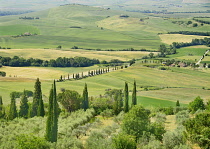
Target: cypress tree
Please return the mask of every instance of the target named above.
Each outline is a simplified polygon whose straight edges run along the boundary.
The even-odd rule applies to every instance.
[[[56,85],[54,80],[53,91],[53,112],[52,110],[53,115],[52,132],[52,141],[50,142],[57,142],[58,125],[58,115],[59,117],[58,109],[57,96],[56,89]]]
[[[83,109],[86,111],[89,107],[88,94],[87,85],[85,82],[85,86],[83,92]]]
[[[136,92],[136,81],[134,80],[133,90],[132,97],[132,106],[137,105],[137,101]]]
[[[53,116],[52,110],[53,112],[53,85],[52,88],[50,91],[49,99],[48,114],[46,125],[46,132],[45,137],[47,141],[51,141],[52,139],[52,135],[51,137],[52,133],[52,125],[51,127],[53,119],[53,118],[52,114]]]
[[[2,96],[0,96],[0,118],[4,117],[5,113],[5,109],[4,111],[3,105]]]
[[[24,118],[28,118],[28,113],[29,109],[28,100],[25,93],[25,89],[21,98],[20,105],[20,107],[19,116]]]
[[[9,115],[9,119],[12,120],[16,118],[17,116],[17,112],[16,103],[15,96],[12,92],[11,97],[11,101]]]
[[[180,107],[179,99],[178,101],[177,99],[176,106],[179,107]]]
[[[58,105],[56,95],[57,97],[56,93],[56,89],[55,80],[52,88],[50,92],[49,100],[48,115],[46,126],[46,133],[45,137],[47,141],[53,142],[57,142],[58,123],[58,115],[59,117],[58,109]]]
[[[37,116],[41,116],[44,117],[45,113],[44,108],[44,104],[42,99],[39,99],[39,103],[38,108]]]
[[[124,111],[126,114],[129,110],[129,104],[128,106],[129,100],[128,87],[128,85],[126,81],[125,83],[124,96],[125,99],[124,100],[125,102],[124,107]]]
[[[42,99],[41,85],[41,81],[40,83],[39,78],[36,79],[38,80],[36,80],[34,88],[35,88],[33,99],[32,108],[31,107],[31,112],[30,116],[32,117],[37,116],[38,111],[39,101],[40,100]]]
[[[3,105],[2,96],[0,96],[0,113],[3,109]]]

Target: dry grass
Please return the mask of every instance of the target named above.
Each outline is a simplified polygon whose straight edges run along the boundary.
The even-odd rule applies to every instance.
[[[18,81],[20,80],[24,81],[24,82],[29,80],[38,78],[47,80],[51,80],[57,78],[59,78],[62,73],[63,75],[63,72],[58,70],[54,70],[49,68],[41,67],[4,67],[0,70],[3,71],[7,73],[7,77],[3,78],[0,78],[1,81],[5,81],[14,80]]]
[[[167,131],[170,130],[168,131],[172,131],[176,129],[177,127],[175,116],[176,115],[167,115],[166,117],[165,128]]]
[[[194,39],[197,39],[195,38],[200,39],[202,39],[206,37],[207,36],[203,36],[189,35],[173,34],[163,34],[158,36],[160,37],[162,42],[166,44],[172,44],[174,42],[191,42],[193,38]]]

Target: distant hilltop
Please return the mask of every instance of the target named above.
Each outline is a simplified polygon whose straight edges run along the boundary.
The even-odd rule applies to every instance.
[[[210,3],[210,0],[183,0],[183,3]]]

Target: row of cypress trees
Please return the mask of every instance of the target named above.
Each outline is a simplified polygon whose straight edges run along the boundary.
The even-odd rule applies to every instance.
[[[44,104],[42,99],[41,82],[40,83],[39,78],[37,78],[34,88],[35,88],[33,99],[33,101],[31,107],[29,106],[27,97],[25,91],[25,89],[22,96],[21,95],[20,108],[19,112],[17,111],[15,95],[13,93],[10,95],[11,99],[11,102],[8,117],[6,117],[10,120],[12,120],[19,116],[20,117],[27,118],[29,117],[40,116],[44,117],[45,113],[44,108]]]

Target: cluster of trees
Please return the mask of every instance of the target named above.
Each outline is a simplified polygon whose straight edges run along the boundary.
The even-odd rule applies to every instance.
[[[205,36],[210,36],[210,32],[201,32],[187,31],[175,31],[173,32],[168,32],[168,34],[179,34],[188,35],[192,35]]]
[[[17,117],[30,118],[36,116],[40,116],[44,117],[45,114],[44,105],[42,98],[41,86],[41,82],[37,79],[34,86],[35,90],[33,96],[33,101],[32,103],[28,103],[28,97],[31,96],[31,91],[23,91],[23,93],[15,92],[10,93],[11,101],[9,108],[9,109],[8,113],[6,107],[1,109],[1,114],[2,112],[1,118],[3,118],[11,120],[15,119]],[[21,98],[20,103],[19,112],[17,109],[16,102],[16,98],[20,98],[19,97]],[[3,101],[2,103],[2,108],[3,106]],[[28,95],[30,96],[27,96]]]
[[[210,24],[210,21],[207,21],[199,19],[200,18],[210,18],[210,17],[195,17],[192,19],[198,22],[206,24]]]
[[[19,19],[25,19],[30,20],[39,19],[39,17],[28,17],[24,16],[26,17],[19,17]]]
[[[52,59],[48,61],[48,60],[35,59],[33,58],[25,59],[21,57],[15,56],[12,58],[8,57],[4,57],[0,56],[0,63],[4,66],[20,67],[27,66],[35,66],[52,67],[85,67],[90,66],[95,64],[99,64],[101,62],[97,59],[91,59],[84,57],[76,57],[72,58],[60,57],[56,59],[57,60]]]
[[[177,53],[176,48],[176,47],[171,46],[168,48],[165,46],[167,45],[161,44],[158,51],[161,53],[158,53],[155,57],[154,53],[149,53],[149,55],[147,56],[143,56],[142,59],[154,58],[161,57],[166,57],[166,55],[170,55],[175,54]]]

